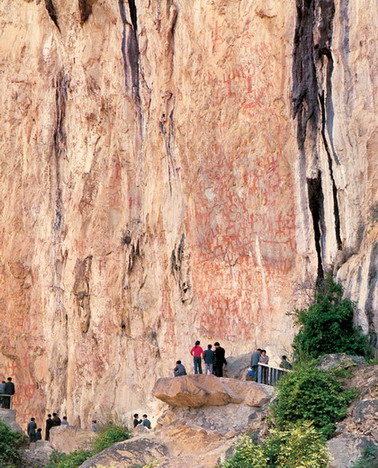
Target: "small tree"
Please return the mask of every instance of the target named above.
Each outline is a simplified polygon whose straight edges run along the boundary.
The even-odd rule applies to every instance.
[[[354,316],[354,305],[352,301],[342,298],[342,287],[334,282],[331,276],[329,276],[318,285],[313,304],[306,309],[297,310],[294,312],[296,325],[300,325],[299,333],[295,336],[293,345],[295,360],[305,360],[318,357],[325,354],[338,353],[345,353],[355,355],[371,356],[371,348],[367,338],[360,329],[355,327],[353,322]]]
[[[4,467],[13,466],[17,466],[20,461],[20,456],[19,449],[26,441],[26,437],[22,434],[14,432],[4,423],[0,419],[0,466]]]

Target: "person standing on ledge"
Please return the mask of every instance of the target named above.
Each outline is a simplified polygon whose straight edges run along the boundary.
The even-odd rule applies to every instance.
[[[210,344],[209,343],[208,348],[204,353],[205,369],[205,374],[213,375],[214,357],[214,352],[212,349],[212,345]]]
[[[3,403],[4,403],[2,394],[5,394],[6,381],[4,379],[0,384],[0,408],[3,408]]]
[[[52,419],[54,427],[55,426],[60,426],[61,424],[61,420],[58,415],[57,413],[53,413],[53,419]]]
[[[262,350],[260,348],[256,348],[258,349],[252,353],[251,357],[251,361],[250,366],[253,372],[254,381],[257,382],[258,372],[258,364],[260,360]]]
[[[225,358],[225,352],[224,348],[221,347],[219,342],[215,342],[214,344],[215,348],[214,354],[215,364],[214,363],[215,375],[218,377],[223,377],[223,365],[227,365],[227,362]]]
[[[201,360],[203,356],[203,351],[202,347],[198,346],[200,345],[200,341],[196,340],[195,345],[191,350],[190,353],[193,357],[194,367],[194,373],[197,374],[202,374],[202,367]]]
[[[14,395],[15,393],[15,387],[11,377],[8,377],[7,381],[5,385],[5,391],[4,393],[8,395]],[[11,405],[11,396],[7,397],[3,397],[4,408],[10,409]]]
[[[48,414],[48,417],[46,421],[45,439],[46,440],[48,441],[50,436],[50,429],[54,426],[54,422],[51,417],[51,414]]]
[[[30,442],[35,442],[35,438],[36,434],[37,424],[35,423],[35,419],[33,416],[27,426],[27,433],[29,437]]]
[[[69,424],[67,418],[67,416],[63,416],[61,423],[61,425],[66,425],[68,426]]]

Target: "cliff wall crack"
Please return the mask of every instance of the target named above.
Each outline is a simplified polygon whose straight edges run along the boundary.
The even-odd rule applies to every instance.
[[[97,0],[78,0],[78,3],[80,15],[80,20],[81,24],[84,24],[88,19],[92,13],[92,8],[94,4],[95,4]]]
[[[54,23],[60,32],[60,27],[59,27],[57,15],[56,10],[54,5],[53,0],[45,0],[45,6],[48,13],[51,19]]]

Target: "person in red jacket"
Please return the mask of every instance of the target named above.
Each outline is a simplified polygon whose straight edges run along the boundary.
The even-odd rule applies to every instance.
[[[193,357],[194,367],[194,373],[197,374],[202,374],[202,365],[201,361],[203,357],[204,353],[202,347],[198,346],[200,345],[200,341],[196,340],[195,345],[191,350],[190,353]]]

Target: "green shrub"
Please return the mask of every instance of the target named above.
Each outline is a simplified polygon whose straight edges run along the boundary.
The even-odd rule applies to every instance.
[[[20,455],[19,450],[21,446],[25,443],[26,437],[22,434],[14,432],[4,423],[0,419],[0,466],[4,467],[13,466],[17,466],[20,461]]]
[[[356,395],[356,391],[343,391],[341,384],[333,377],[327,373],[317,368],[312,364],[308,364],[307,367],[302,367],[284,377],[278,382],[277,387],[279,392],[276,400],[272,406],[272,414],[276,425],[278,429],[285,429],[289,423],[299,423],[307,421],[313,421],[316,428],[320,429],[323,434],[328,437],[334,432],[334,422],[343,419],[346,415],[347,407]]]
[[[49,462],[46,468],[77,468],[86,460],[94,455],[94,452],[81,450],[83,451],[75,451],[69,454],[63,454],[59,452],[55,451],[50,455]]]
[[[244,436],[235,446],[235,453],[223,463],[222,468],[266,468],[270,467],[283,468],[327,468],[329,461],[329,454],[326,447],[324,439],[310,423],[306,423],[296,427],[294,426],[285,431],[273,430],[264,443],[259,445],[254,444],[250,437]]]
[[[338,353],[345,353],[353,355],[362,355],[366,357],[371,357],[372,351],[367,338],[359,328],[354,327],[353,323],[354,309],[354,303],[348,299],[342,299],[342,287],[334,282],[332,277],[327,277],[318,287],[313,304],[306,309],[298,310],[294,312],[296,325],[300,325],[299,333],[295,336],[293,345],[295,360],[304,360],[318,357],[325,354]]]
[[[96,439],[94,443],[94,451],[97,453],[117,442],[120,442],[130,438],[131,436],[130,432],[124,427],[110,424],[109,425],[103,426],[100,430]]]

